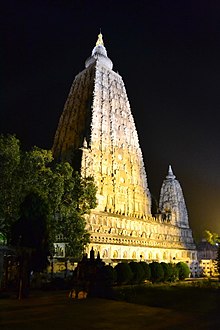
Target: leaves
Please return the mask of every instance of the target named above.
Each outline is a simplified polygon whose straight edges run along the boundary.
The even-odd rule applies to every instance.
[[[43,198],[41,198],[37,193],[31,193],[27,195],[24,201],[21,205],[21,216],[18,221],[16,221],[11,230],[12,231],[11,244],[17,248],[18,255],[22,255],[28,252],[30,261],[30,269],[36,271],[43,271],[48,264],[49,246],[49,237],[47,217],[48,217],[48,206]]]
[[[18,140],[14,136],[10,135],[6,136],[0,135],[0,220],[0,230],[2,234],[7,236],[10,226],[13,222],[13,218],[18,216],[18,211],[21,200],[20,189],[20,180],[17,180],[20,163],[20,144]],[[4,221],[5,218],[8,221]]]
[[[95,208],[97,204],[95,196],[96,194],[96,188],[92,177],[82,178],[77,171],[76,173],[69,163],[55,163],[52,154],[51,150],[45,150],[35,147],[31,150],[27,152],[21,151],[19,141],[13,136],[0,136],[0,187],[1,191],[0,200],[0,232],[10,240],[11,230],[13,225],[26,210],[19,208],[27,196],[33,193],[37,194],[47,205],[47,224],[49,232],[49,242],[55,242],[58,235],[62,237],[67,244],[68,255],[77,256],[82,252],[84,246],[89,240],[89,236],[85,229],[85,220],[83,215],[89,213],[91,208]]]
[[[218,234],[214,232],[210,232],[209,230],[205,230],[205,233],[204,231],[206,241],[210,243],[212,245],[217,245],[215,244],[220,243],[220,238]]]

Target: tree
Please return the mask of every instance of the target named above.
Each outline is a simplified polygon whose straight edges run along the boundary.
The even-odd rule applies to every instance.
[[[0,187],[1,191],[0,200],[0,213],[1,225],[0,230],[5,237],[10,241],[11,228],[20,216],[20,206],[26,196],[32,192],[36,192],[40,196],[46,200],[51,199],[50,196],[54,197],[53,192],[56,191],[57,180],[54,176],[53,170],[51,166],[53,159],[51,151],[41,149],[34,147],[30,152],[23,152],[20,148],[20,142],[15,136],[9,135],[6,136],[0,135]],[[53,204],[56,205],[58,201],[53,198]],[[53,206],[51,202],[51,209]]]
[[[178,274],[179,280],[183,280],[189,276],[190,272],[190,270],[187,264],[183,262],[179,262],[176,265],[177,270],[178,268]]]
[[[116,282],[117,278],[116,269],[109,265],[106,265],[101,268],[100,269],[100,275],[101,281],[103,281],[106,287],[107,286],[111,286]]]
[[[144,277],[144,271],[143,267],[138,263],[133,261],[129,263],[129,265],[133,273],[132,283],[135,284],[141,283],[143,281]]]
[[[31,150],[25,152],[21,150],[19,141],[14,136],[0,136],[0,187],[2,193],[0,199],[0,212],[1,226],[0,231],[6,238],[9,243],[13,224],[20,218],[21,212],[20,207],[22,203],[29,194],[34,193],[38,195],[47,205],[47,224],[49,236],[49,242],[55,242],[60,233],[67,245],[68,254],[77,258],[81,255],[84,245],[89,241],[89,236],[85,229],[85,220],[84,215],[89,213],[90,209],[96,207],[96,188],[94,184],[93,178],[83,178],[76,172],[73,169],[69,163],[55,163],[52,154],[51,150],[45,150],[35,147]]]
[[[98,267],[97,272],[97,276],[93,288],[91,286],[91,290],[93,294],[93,295],[101,297],[109,298],[113,298],[114,296],[114,292],[112,288],[117,279],[116,269],[109,265],[106,265],[103,263]]]
[[[149,264],[145,262],[141,261],[140,264],[144,271],[144,280],[150,280],[151,276],[151,270]]]
[[[217,260],[217,265],[219,276],[219,281],[220,279],[220,244],[218,245]]]
[[[115,268],[117,275],[117,283],[120,285],[129,283],[133,276],[133,273],[129,265],[130,264],[124,263],[118,263],[115,267]]]
[[[58,165],[57,171],[60,175],[63,174],[63,192],[60,197],[60,201],[56,209],[56,222],[55,235],[59,234],[60,239],[56,242],[66,242],[66,249],[67,255],[77,258],[81,256],[84,247],[89,241],[89,234],[85,230],[85,220],[84,215],[89,213],[91,209],[97,206],[95,195],[96,195],[96,188],[92,177],[83,178],[76,172],[72,168],[68,163]]]
[[[220,243],[220,238],[219,234],[218,234],[214,232],[210,232],[209,230],[205,230],[204,234],[206,241],[210,243],[211,245],[215,245],[219,243]]]
[[[16,247],[21,250],[26,248],[30,250],[30,256],[31,254],[30,262],[31,270],[36,271],[43,271],[48,264],[47,258],[49,254],[49,240],[48,223],[47,219],[48,215],[48,206],[43,198],[36,193],[31,193],[25,197],[25,199],[21,205],[21,215],[19,219],[13,224],[12,229],[11,241],[12,245]]]
[[[159,282],[163,281],[164,275],[163,267],[162,267],[160,263],[156,262],[153,262],[149,264],[151,269],[151,280],[153,283],[158,282]]]
[[[172,282],[176,282],[174,281],[178,280],[179,271],[178,270],[176,266],[176,264],[170,263],[168,263],[169,268],[171,273],[170,277],[170,281]]]
[[[20,203],[21,201],[21,184],[18,173],[20,164],[20,145],[19,140],[14,137],[16,136],[10,135],[5,136],[0,134],[0,192],[1,190],[0,199],[0,231],[5,240],[8,236],[10,232],[11,225],[13,224],[14,219],[18,217]]]
[[[44,270],[48,266],[49,244],[49,236],[47,223],[48,211],[48,207],[43,198],[35,193],[31,193],[25,197],[25,199],[21,205],[21,217],[13,224],[12,228],[11,243],[16,249],[19,260],[19,298],[29,295],[28,294],[30,275],[31,271],[40,272]]]
[[[173,273],[172,265],[170,264],[164,263],[166,262],[162,262],[160,263],[163,268],[164,274],[164,276],[163,281],[168,282],[166,281],[171,281],[171,280]]]

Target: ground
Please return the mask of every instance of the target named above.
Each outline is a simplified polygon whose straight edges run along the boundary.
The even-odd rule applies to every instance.
[[[199,312],[195,306],[197,304],[190,299],[195,308],[191,312],[188,305],[186,309],[176,310],[175,308],[153,307],[119,301],[95,298],[89,298],[82,300],[69,300],[67,291],[57,291],[55,292],[33,292],[29,299],[18,300],[14,297],[0,299],[0,307],[1,313],[0,326],[1,330],[9,330],[52,329],[54,330],[59,329],[75,329],[79,330],[84,329],[97,329],[106,330],[110,329],[121,330],[165,329],[169,330],[186,329],[216,329],[220,327],[220,319],[216,318],[218,314],[216,309],[219,301],[216,301],[216,297],[209,303],[214,306],[210,310],[208,314],[204,314],[203,309]]]

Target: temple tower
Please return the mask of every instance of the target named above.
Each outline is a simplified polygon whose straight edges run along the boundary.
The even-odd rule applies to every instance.
[[[107,54],[101,34],[99,34],[97,42],[90,57],[85,61],[85,69],[76,76],[69,93],[55,136],[53,148],[54,157],[59,160],[68,161],[85,176],[93,176],[98,189],[97,194],[98,205],[90,214],[86,216],[87,228],[90,233],[90,243],[87,252],[92,248],[97,253],[107,262],[116,262],[123,259],[143,260],[150,261],[154,260],[170,262],[172,260],[196,260],[196,253],[191,231],[188,224],[188,219],[184,200],[181,188],[170,167],[167,177],[162,186],[160,202],[162,214],[155,218],[151,215],[151,199],[142,154],[134,121],[123,81],[120,75],[112,70],[113,65]]]
[[[143,160],[134,121],[123,81],[120,75],[112,70],[112,61],[108,58],[101,34],[100,34],[91,56],[86,61],[84,70],[76,76],[67,99],[58,127],[54,141],[53,150],[55,158],[68,161],[76,168],[80,170],[82,175],[87,176],[92,175],[98,188],[97,198],[98,202],[97,211],[136,217],[145,219],[151,212],[151,202]]]
[[[159,207],[162,213],[167,216],[173,225],[184,228],[189,228],[188,215],[182,189],[179,182],[174,175],[171,166],[169,164],[168,173],[163,183],[161,189],[159,203]]]

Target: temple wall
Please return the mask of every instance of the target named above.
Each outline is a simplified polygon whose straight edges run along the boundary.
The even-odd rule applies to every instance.
[[[156,221],[155,218],[149,216],[148,219],[136,219],[131,217],[119,216],[102,212],[93,211],[87,218],[87,229],[91,234],[91,243],[104,244],[119,244],[138,247],[152,247],[174,249],[195,249],[195,246],[191,229],[187,228],[181,228],[168,223]]]
[[[101,258],[106,262],[112,263],[116,263],[125,260],[143,261],[150,262],[155,261],[162,262],[175,262],[175,263],[180,261],[189,262],[192,260],[197,260],[197,256],[196,251],[192,250],[187,251],[183,249],[176,249],[174,248],[170,249],[166,248],[146,247],[134,246],[110,244],[105,244],[91,243],[86,250],[88,254],[92,247],[95,252],[96,257],[99,252]]]
[[[170,224],[156,222],[154,218],[150,218],[146,220],[142,220],[126,217],[117,217],[112,214],[92,212],[87,219],[87,229],[90,233],[90,243],[86,248],[85,252],[89,255],[90,250],[93,248],[96,257],[99,251],[101,259],[107,263],[114,265],[123,260],[128,260],[152,262],[152,261],[176,263],[180,261],[186,262],[190,268],[193,277],[198,274],[197,250],[196,251],[192,235],[192,231],[188,228],[179,228]]]

